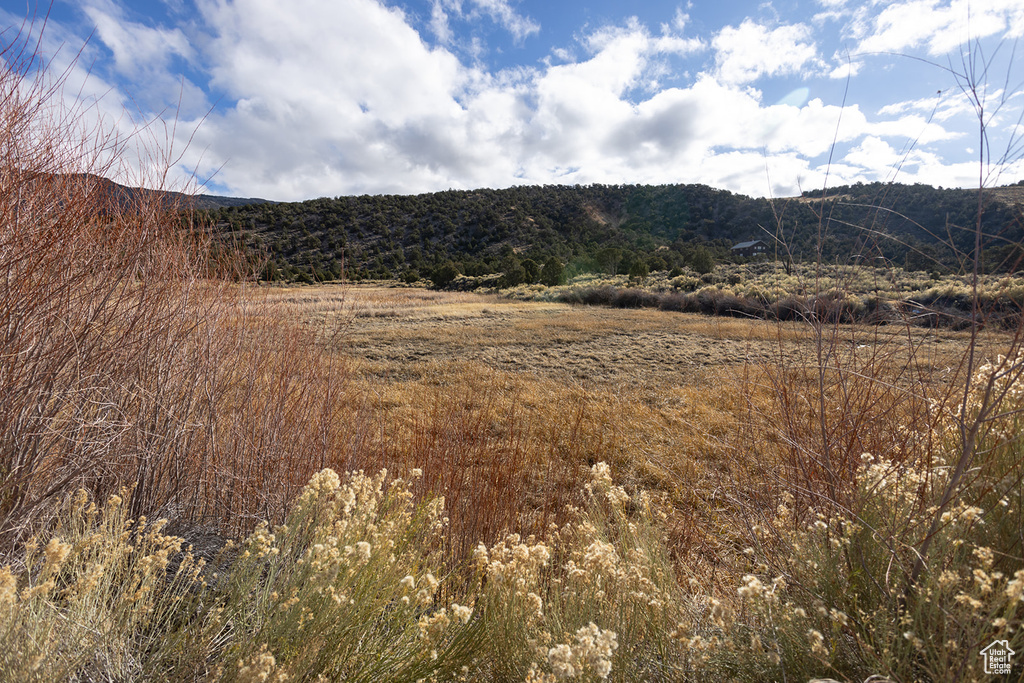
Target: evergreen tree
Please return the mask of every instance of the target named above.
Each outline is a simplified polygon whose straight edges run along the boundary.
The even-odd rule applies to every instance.
[[[562,284],[565,279],[565,272],[564,265],[556,258],[552,256],[548,258],[541,270],[540,277],[540,282],[547,286],[556,286]]]
[[[521,264],[524,271],[524,282],[528,284],[533,284],[537,282],[540,277],[541,268],[536,262],[531,259],[525,259]]]
[[[628,274],[631,280],[641,280],[641,281],[649,275],[649,267],[643,260],[637,259],[630,266]]]
[[[696,272],[700,274],[706,274],[712,272],[715,266],[714,258],[709,250],[702,245],[698,245],[693,251],[690,260],[690,267]]]
[[[434,269],[430,276],[435,288],[442,289],[450,284],[460,273],[450,261],[442,264]]]

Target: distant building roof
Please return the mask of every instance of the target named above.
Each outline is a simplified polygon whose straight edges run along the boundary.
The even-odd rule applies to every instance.
[[[751,240],[753,241],[742,242],[737,244],[732,247],[733,250],[747,249],[752,247],[758,244],[766,244],[761,240]]]

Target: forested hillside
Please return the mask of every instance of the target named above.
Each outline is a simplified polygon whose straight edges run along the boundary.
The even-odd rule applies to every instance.
[[[686,267],[702,272],[717,260],[729,259],[732,245],[743,240],[764,239],[779,259],[876,262],[879,257],[909,269],[955,271],[973,248],[977,193],[967,190],[944,190],[927,186],[874,183],[843,186],[783,199],[752,198],[700,185],[527,186],[500,190],[449,191],[412,196],[373,196],[322,198],[303,202],[224,207],[208,212],[218,231],[249,251],[266,279],[313,280],[378,278],[431,279],[442,286],[458,274],[481,276],[503,274],[502,284],[550,280],[580,272],[636,273]],[[983,222],[986,269],[1015,270],[1022,230],[1020,197],[1015,186],[987,194]]]

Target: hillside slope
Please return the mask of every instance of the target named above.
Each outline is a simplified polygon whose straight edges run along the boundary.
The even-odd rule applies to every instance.
[[[652,271],[692,264],[702,249],[717,259],[728,259],[734,242],[760,238],[772,244],[777,258],[872,261],[881,257],[912,269],[957,270],[972,247],[978,193],[966,190],[942,190],[928,186],[873,183],[831,188],[823,199],[820,191],[783,199],[752,198],[700,185],[530,186],[496,190],[450,191],[412,196],[372,196],[324,198],[295,203],[262,204],[222,208],[208,214],[219,230],[267,261],[264,277],[288,279],[382,278],[428,276],[447,263],[467,276],[500,273],[525,265],[528,277],[533,271],[527,260],[538,266],[553,257],[575,271],[628,273],[639,262]],[[1013,187],[988,193],[983,219],[987,268],[1013,269],[1022,232],[1020,193]]]

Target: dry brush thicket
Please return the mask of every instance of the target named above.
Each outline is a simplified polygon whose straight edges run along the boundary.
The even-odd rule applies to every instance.
[[[410,377],[399,364],[372,367],[353,359],[346,346],[354,321],[408,314],[422,294],[350,308],[327,301],[251,287],[188,215],[146,193],[113,196],[94,175],[109,170],[122,141],[78,129],[59,106],[60,86],[35,69],[30,45],[12,45],[0,77],[0,478],[0,680],[621,680],[982,679],[981,648],[998,639],[1020,652],[1024,562],[1022,555],[1021,334],[973,329],[959,337],[961,354],[936,359],[911,325],[867,328],[826,324],[810,315],[800,326],[762,325],[753,337],[774,349],[774,360],[708,370],[689,380],[587,386],[452,360]],[[711,330],[722,323],[677,316],[678,324]],[[459,294],[447,314],[464,315],[471,300]]]
[[[944,274],[905,270],[898,266],[874,267],[860,263],[817,265],[774,261],[760,261],[743,264],[720,264],[710,273],[699,275],[691,271],[672,277],[669,271],[656,272],[644,278],[583,274],[560,286],[520,285],[502,292],[519,300],[554,301],[621,308],[645,308],[723,316],[788,321],[805,319],[812,314],[820,320],[845,323],[888,324],[909,323],[917,327],[969,329],[974,302],[980,303],[983,323],[1011,330],[1020,324],[1020,309],[1024,301],[1024,280],[1017,274],[982,275],[975,290],[971,273]]]

